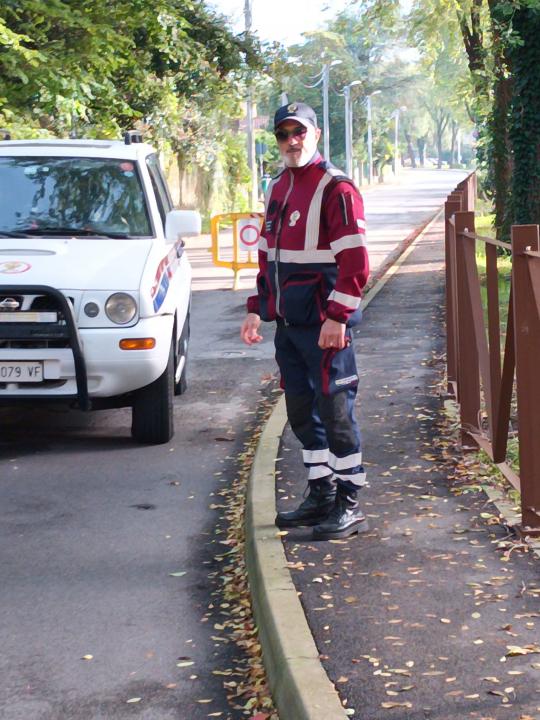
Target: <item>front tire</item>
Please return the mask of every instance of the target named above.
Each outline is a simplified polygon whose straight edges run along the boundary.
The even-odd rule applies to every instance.
[[[174,416],[173,409],[174,387],[174,350],[171,342],[167,365],[162,375],[149,385],[137,391],[134,398],[132,410],[132,436],[138,443],[153,444],[161,444],[166,443],[174,436]]]

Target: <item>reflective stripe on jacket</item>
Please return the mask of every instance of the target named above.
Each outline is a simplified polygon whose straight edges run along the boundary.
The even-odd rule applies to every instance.
[[[321,324],[327,317],[343,323],[353,322],[361,300],[361,292],[368,278],[369,266],[365,240],[365,223],[362,197],[352,181],[326,162],[317,153],[309,164],[300,168],[285,168],[271,183],[267,192],[264,225],[259,247],[259,272],[257,278],[257,294],[248,298],[247,309],[260,315],[263,320],[271,321],[279,316],[292,325]]]

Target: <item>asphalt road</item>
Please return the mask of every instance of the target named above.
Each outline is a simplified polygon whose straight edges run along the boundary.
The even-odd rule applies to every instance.
[[[131,442],[129,410],[104,411],[88,415],[64,410],[3,409],[0,415],[0,531],[1,563],[0,604],[0,719],[5,720],[64,720],[135,717],[159,720],[188,717],[198,720],[220,711],[223,719],[245,716],[228,704],[222,682],[245,677],[246,658],[236,646],[223,640],[214,625],[220,623],[216,556],[223,553],[216,530],[220,515],[220,489],[235,476],[235,457],[241,450],[260,396],[261,380],[273,367],[272,361],[235,355],[245,295],[214,291],[193,294],[193,324],[202,334],[193,338],[190,367],[191,386],[175,405],[176,436],[167,446],[141,447]],[[208,352],[204,317],[212,307],[215,321],[213,350]],[[230,670],[234,673],[227,678],[212,673]]]
[[[195,272],[189,391],[175,403],[177,433],[169,445],[141,448],[130,440],[130,410],[104,411],[88,415],[60,409],[0,409],[0,719],[5,720],[99,720],[133,717],[149,720],[221,718],[231,720],[246,716],[228,701],[223,677],[213,672],[231,671],[233,677],[245,677],[247,659],[242,650],[222,638],[214,626],[220,623],[219,566],[220,489],[235,477],[236,459],[251,431],[266,378],[274,369],[271,328],[264,329],[265,343],[253,349],[242,347],[237,336],[247,292],[218,289],[232,287],[229,272],[210,269],[208,250],[194,242],[190,253]],[[423,171],[406,177],[403,185],[376,188],[366,193],[372,263],[375,267],[414,227],[430,216],[464,173]],[[245,286],[252,284],[253,273],[246,273]]]

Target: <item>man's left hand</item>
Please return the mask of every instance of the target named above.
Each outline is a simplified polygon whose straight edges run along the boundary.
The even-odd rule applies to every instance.
[[[320,334],[318,344],[321,349],[335,348],[339,350],[343,349],[346,345],[345,336],[346,323],[340,323],[327,317],[322,326]]]

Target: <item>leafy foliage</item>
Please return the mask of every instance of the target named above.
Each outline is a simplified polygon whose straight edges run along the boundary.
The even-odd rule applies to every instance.
[[[246,76],[264,70],[260,44],[252,36],[234,35],[221,17],[199,0],[132,0],[128,3],[114,0],[5,0],[0,7],[0,73],[4,80],[0,94],[0,125],[12,130],[17,137],[83,135],[87,137],[118,137],[122,130],[134,126],[144,129],[146,135],[163,150],[175,154],[181,166],[193,164],[208,171],[216,163],[222,147],[226,157],[230,119],[240,116]]]
[[[538,72],[540,61],[540,46],[538,39],[540,28],[540,8],[532,6],[528,7],[524,6],[515,11],[513,28],[519,37],[520,42],[514,42],[509,52],[512,65],[514,81],[509,124],[509,137],[512,144],[514,163],[512,178],[513,221],[520,224],[540,223],[540,137],[538,131],[538,119],[540,115],[540,76]]]
[[[540,97],[537,73],[540,0],[416,0],[410,15],[412,36],[417,40],[424,62],[435,71],[437,50],[441,48],[441,38],[450,30],[447,58],[461,54],[466,58],[469,71],[469,98],[458,92],[454,96],[467,110],[477,127],[477,159],[484,173],[484,190],[495,200],[495,225],[499,239],[508,240],[511,223],[540,223],[540,205],[534,188],[538,186],[540,157],[533,119],[538,117]]]

